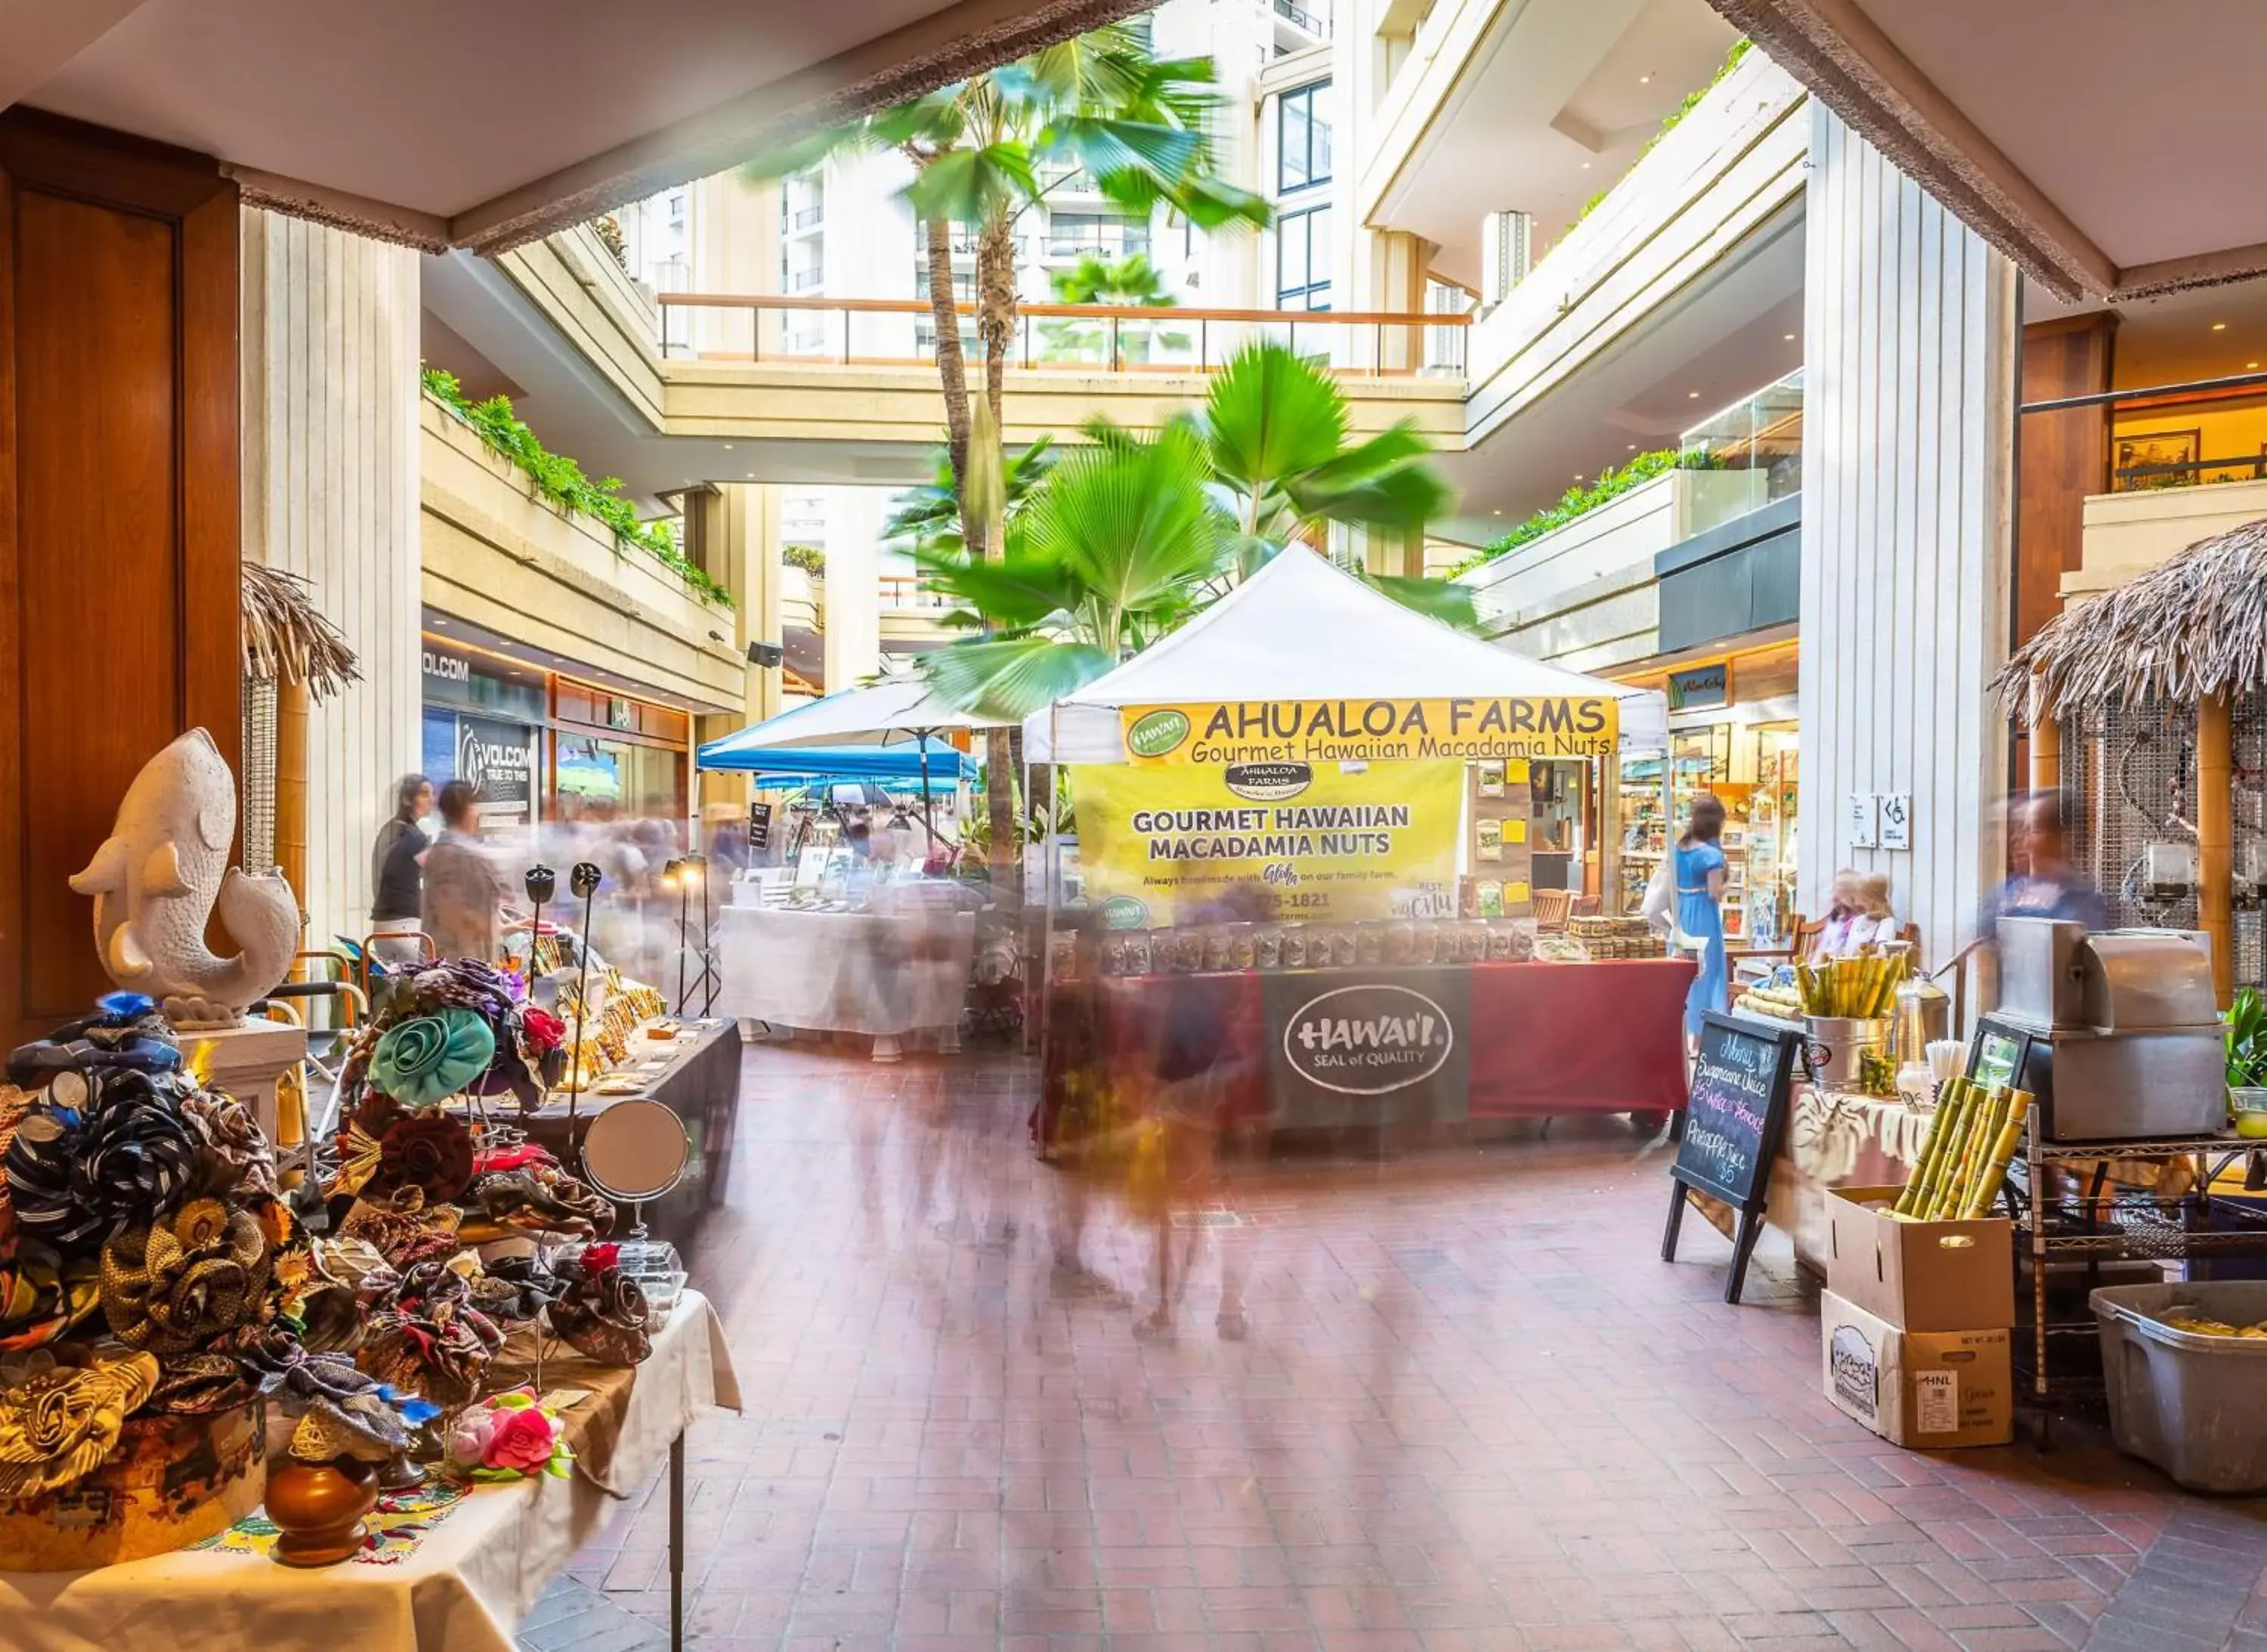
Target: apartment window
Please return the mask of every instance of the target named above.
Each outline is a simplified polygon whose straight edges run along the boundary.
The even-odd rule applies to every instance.
[[[1114,261],[1150,251],[1150,226],[1148,220],[1111,214],[1071,213],[1051,213],[1048,226],[1048,256],[1054,258],[1100,257]]]
[[[1277,223],[1277,309],[1326,311],[1332,308],[1330,271],[1330,206],[1319,205],[1302,211],[1285,212]]]
[[[1331,134],[1325,99],[1332,83],[1324,80],[1283,93],[1278,100],[1279,141],[1278,193],[1284,195],[1329,182],[1332,177]]]

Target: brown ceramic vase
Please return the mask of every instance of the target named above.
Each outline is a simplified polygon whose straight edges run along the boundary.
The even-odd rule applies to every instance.
[[[280,1531],[274,1559],[285,1565],[306,1568],[327,1566],[345,1560],[359,1550],[363,1541],[363,1517],[375,1507],[378,1497],[378,1471],[373,1465],[343,1457],[319,1465],[287,1458],[270,1468],[265,1509]]]

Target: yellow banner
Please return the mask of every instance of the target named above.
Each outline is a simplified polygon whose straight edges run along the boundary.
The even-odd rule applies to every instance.
[[[1610,756],[1617,750],[1618,703],[1615,697],[1576,696],[1199,702],[1122,708],[1120,726],[1130,763],[1135,767],[1579,758]]]
[[[1430,762],[1342,772],[1336,765],[1244,764],[1164,773],[1114,764],[1070,767],[1085,897],[1113,929],[1166,928],[1198,921],[1199,910],[1234,886],[1258,885],[1273,892],[1277,916],[1325,921],[1383,920],[1419,904],[1452,912],[1455,894],[1464,769],[1458,762]]]

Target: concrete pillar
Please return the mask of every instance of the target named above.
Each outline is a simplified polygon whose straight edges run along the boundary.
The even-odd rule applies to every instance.
[[[304,745],[304,873],[299,893],[312,945],[368,929],[370,844],[392,810],[393,782],[421,763],[421,709],[418,429],[421,304],[418,254],[399,247],[252,208],[241,216],[243,556],[307,578],[316,603],[357,653],[362,679],[336,698],[311,703]]]
[[[825,686],[828,694],[855,686],[881,669],[878,531],[881,514],[862,496],[879,490],[859,489],[840,514],[847,518],[846,532],[828,537],[823,625]]]
[[[779,643],[781,628],[776,490],[759,484],[725,483],[687,496],[686,510],[698,518],[697,532],[709,573],[732,592],[736,604],[731,634],[735,649],[744,653],[751,642]],[[781,710],[781,669],[750,664],[743,709],[699,718],[695,742],[705,743],[769,718]],[[737,811],[745,804],[748,789],[744,777],[721,773],[703,773],[701,795],[705,807],[725,803]]]
[[[1820,911],[1834,870],[1846,864],[1890,876],[1897,913],[1921,926],[1926,958],[1947,960],[1971,936],[1982,893],[2003,874],[2004,845],[1993,812],[2007,779],[2007,723],[1989,686],[2008,651],[2016,281],[2013,266],[1815,101],[1806,216],[1806,368],[1800,606],[1801,907]],[[1847,800],[1883,794],[1911,797],[1911,850],[1854,848]]]
[[[1368,235],[1370,269],[1368,300],[1357,307],[1374,311],[1424,313],[1427,275],[1435,244],[1413,233],[1383,230]],[[1372,342],[1368,351],[1383,371],[1412,372],[1423,365],[1423,333],[1420,326],[1372,328]]]

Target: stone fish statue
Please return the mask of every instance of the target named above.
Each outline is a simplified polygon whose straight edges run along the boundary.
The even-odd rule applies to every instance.
[[[180,735],[142,767],[121,804],[113,831],[85,869],[68,879],[73,891],[94,897],[94,935],[105,968],[118,987],[154,997],[178,1027],[208,1027],[239,1024],[245,1009],[282,980],[297,949],[301,918],[292,891],[280,876],[249,877],[224,864],[237,823],[235,778],[206,731],[198,727]],[[240,950],[234,957],[217,957],[204,944],[208,921],[216,907],[224,929]]]

